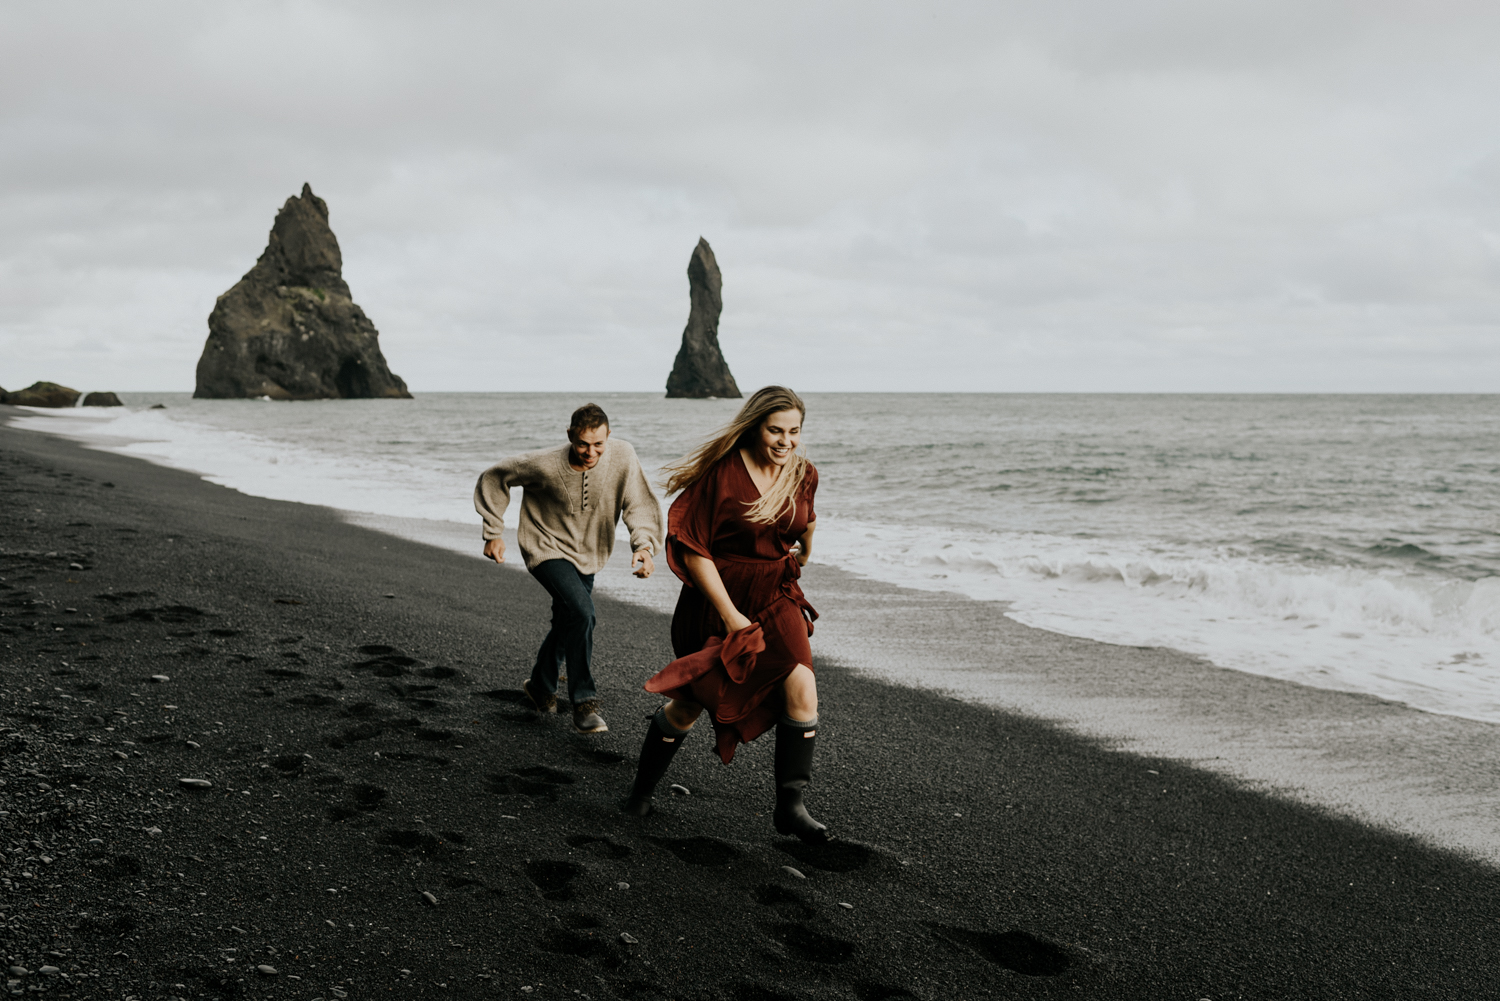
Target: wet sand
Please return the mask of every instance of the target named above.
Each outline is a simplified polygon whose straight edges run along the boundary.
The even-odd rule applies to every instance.
[[[11,979],[61,997],[216,997],[903,998],[1437,998],[1490,996],[1500,985],[1500,876],[1492,865],[1147,749],[1142,754],[1029,715],[881,681],[881,665],[819,659],[823,727],[811,807],[843,840],[814,851],[770,829],[770,742],[748,747],[730,769],[719,765],[702,733],[690,736],[669,777],[693,794],[658,796],[659,814],[640,822],[616,813],[652,699],[638,685],[670,656],[663,613],[601,597],[597,647],[609,734],[587,739],[520,706],[517,689],[546,626],[542,591],[525,574],[356,526],[327,509],[248,498],[189,475],[5,427],[0,430],[0,775],[1,919],[9,961],[33,972]],[[1184,657],[1059,638],[994,617],[995,661],[972,670],[1011,672],[1018,702],[1049,715],[1037,692],[1097,689],[1098,714],[1172,721]],[[814,640],[849,654],[860,635],[903,637],[881,645],[897,664],[929,644],[975,644],[938,600],[918,621],[893,624],[879,590],[819,589],[816,571],[805,585],[825,617]],[[1259,734],[1282,718],[1296,729],[1380,726],[1385,704],[1252,678],[1227,682],[1215,726]],[[1198,664],[1209,692],[1226,673]],[[182,777],[211,781],[207,791],[180,787]]]

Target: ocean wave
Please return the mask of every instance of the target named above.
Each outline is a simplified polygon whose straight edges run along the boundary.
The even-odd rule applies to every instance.
[[[978,533],[853,521],[820,517],[817,559],[863,576],[900,586],[954,592],[980,600],[1007,602],[1009,615],[1023,623],[1100,641],[1175,648],[1204,656],[1219,665],[1319,686],[1366,692],[1434,711],[1500,722],[1500,576],[1468,581],[1358,566],[1305,565],[1269,560],[1242,545],[1196,550],[1161,542],[1085,539],[1030,533]]]
[[[1226,517],[1215,531],[1250,531],[1243,541],[1214,544],[1146,537],[1143,518],[1101,521],[1094,506],[1083,516],[1101,537],[936,526],[925,523],[916,509],[962,506],[964,486],[929,475],[910,506],[867,517],[839,516],[837,493],[822,507],[815,560],[900,587],[955,592],[978,600],[1006,602],[1006,614],[1028,625],[1106,642],[1178,648],[1225,667],[1331,688],[1374,694],[1428,710],[1500,722],[1500,579],[1475,562],[1474,580],[1439,571],[1436,563],[1453,561],[1416,545],[1372,533],[1358,544],[1291,517],[1280,532]],[[173,409],[49,412],[17,418],[18,424],[187,470],[246,493],[389,517],[476,524],[469,497],[476,474],[499,452],[521,450],[519,425],[495,425],[494,402],[434,401],[431,412],[402,408],[247,406],[229,401],[171,401]],[[891,508],[889,492],[831,475],[830,484],[845,482],[849,500]],[[1054,464],[1071,472],[1044,485],[1071,494],[1080,466]],[[1067,506],[1038,500],[1039,507],[1005,509],[1053,517]],[[995,510],[965,507],[963,516],[982,525],[995,522]],[[506,521],[515,524],[520,503],[512,503]]]

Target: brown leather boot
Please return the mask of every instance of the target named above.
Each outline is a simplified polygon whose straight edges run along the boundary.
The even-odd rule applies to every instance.
[[[573,705],[572,714],[572,720],[575,731],[586,734],[598,734],[608,731],[608,725],[598,712],[599,704],[598,700],[588,700]]]

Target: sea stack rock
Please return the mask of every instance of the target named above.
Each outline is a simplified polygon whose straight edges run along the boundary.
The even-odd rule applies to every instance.
[[[79,391],[51,382],[39,381],[24,389],[9,393],[4,393],[2,402],[12,405],[23,406],[55,408],[74,408],[81,394]]]
[[[305,183],[300,196],[288,199],[275,218],[268,245],[254,267],[219,299],[209,318],[209,335],[197,367],[195,398],[253,398],[265,396],[281,401],[338,398],[411,398],[403,381],[391,373],[379,347],[377,329],[353,299],[341,274],[342,260],[339,245],[329,226],[327,205]]]
[[[718,323],[722,307],[721,292],[722,278],[713,253],[708,243],[701,236],[688,265],[691,307],[681,345],[666,385],[666,398],[740,398],[741,394],[722,354],[718,340]]]
[[[123,405],[116,394],[112,392],[91,392],[83,398],[82,406],[117,407]]]

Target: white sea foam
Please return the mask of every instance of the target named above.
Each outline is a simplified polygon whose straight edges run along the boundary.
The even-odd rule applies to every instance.
[[[868,577],[906,587],[956,592],[976,599],[1007,602],[1010,617],[1040,628],[1113,643],[1171,647],[1204,656],[1220,666],[1326,687],[1370,693],[1432,711],[1492,721],[1500,720],[1500,578],[1470,582],[1356,568],[1312,568],[1271,562],[1228,547],[1212,551],[1181,551],[1165,545],[1115,540],[1082,540],[1031,533],[981,533],[820,518],[817,558]]]
[[[815,559],[900,587],[956,592],[975,599],[1008,603],[1006,614],[1028,625],[1113,643],[1170,647],[1198,654],[1224,667],[1397,700],[1430,711],[1500,722],[1500,577],[1461,578],[1385,563],[1316,563],[1258,550],[1252,545],[1152,539],[1151,526],[1130,535],[1113,524],[1107,539],[936,525],[920,518],[844,516],[822,504]],[[388,404],[382,409],[299,410],[281,405],[174,403],[173,410],[42,411],[17,423],[201,474],[210,481],[263,497],[322,505],[394,519],[418,519],[478,526],[470,501],[474,477],[493,458],[490,438],[471,434],[480,403],[438,402],[426,416]],[[623,578],[620,587],[602,579],[601,586],[622,598],[657,605],[670,601],[669,586],[641,589]],[[668,417],[644,408],[636,420],[657,419],[650,436],[680,455]],[[505,423],[495,435],[513,451],[529,430]],[[506,520],[514,526],[520,505],[512,504]]]

